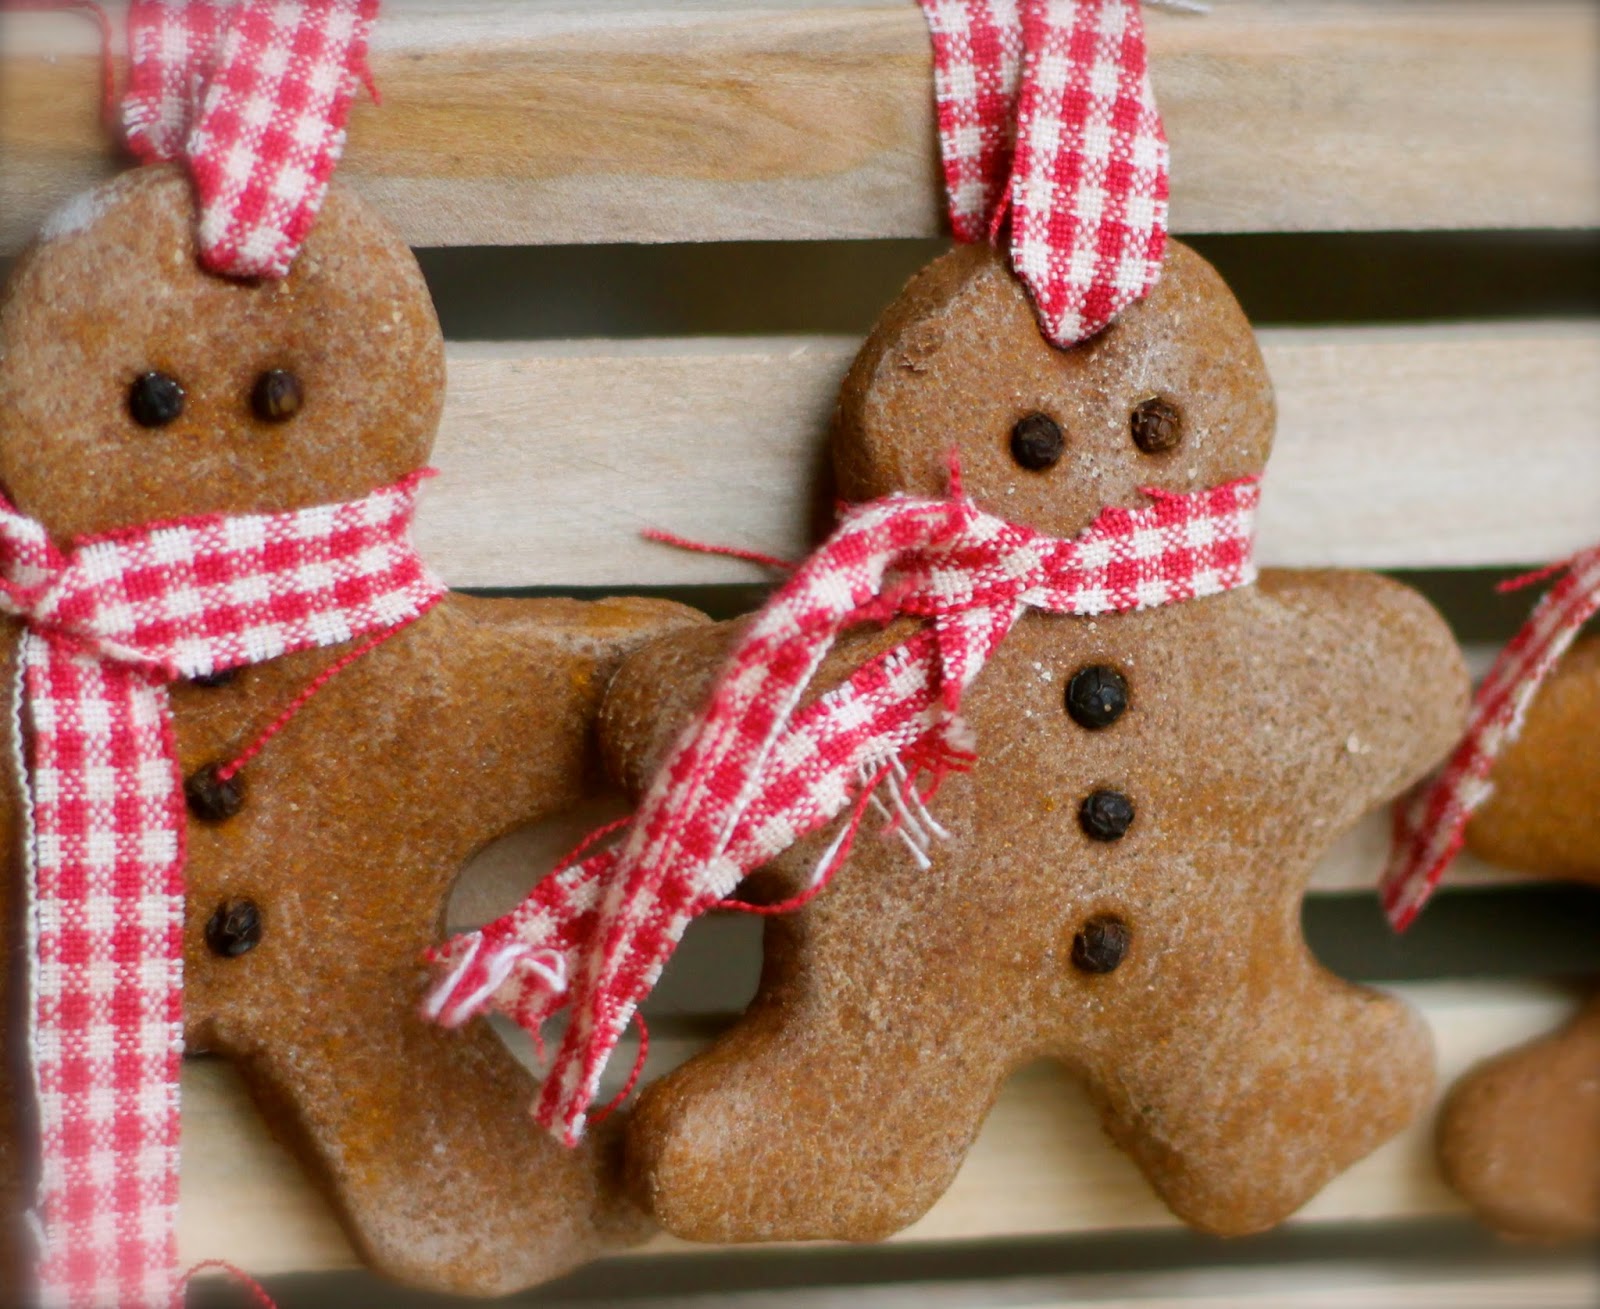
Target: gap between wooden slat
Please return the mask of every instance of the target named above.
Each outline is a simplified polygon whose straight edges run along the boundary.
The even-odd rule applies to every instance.
[[[628,1298],[629,1309],[836,1309],[845,1304],[851,1309],[1514,1309],[1593,1309],[1600,1300],[1600,1268],[1579,1254],[1547,1254],[1544,1267],[1512,1270],[1477,1267],[1400,1268],[1356,1260],[1284,1264],[1271,1267],[1220,1267],[1030,1278],[877,1283]],[[577,1309],[578,1301],[548,1301],[549,1309]]]
[[[1083,1091],[1054,1065],[1037,1065],[1011,1079],[951,1190],[929,1214],[896,1240],[939,1241],[1174,1227],[1175,1223],[1129,1160],[1109,1144]],[[225,1257],[260,1275],[351,1266],[354,1257],[324,1203],[287,1153],[266,1134],[231,1067],[209,1059],[185,1064],[181,1240],[184,1260]],[[1540,984],[1431,983],[1390,988],[1421,1008],[1436,1034],[1442,1088],[1476,1061],[1551,1027],[1571,1008],[1566,992]],[[1433,1164],[1431,1118],[1427,1116],[1331,1183],[1291,1221],[1328,1224],[1459,1214],[1461,1204],[1440,1182]],[[688,1058],[702,1042],[661,1033],[652,1044],[651,1077]],[[655,1253],[701,1249],[660,1235],[642,1248]]]
[[[520,4],[505,0],[390,0],[377,34],[374,66],[385,104],[357,104],[343,176],[373,198],[414,245],[640,242],[924,235],[940,231],[942,203],[934,134],[929,39],[912,0],[725,0]],[[1597,10],[1584,0],[1366,5],[1330,0],[1217,0],[1207,17],[1149,13],[1154,77],[1174,149],[1173,221],[1180,232],[1593,226],[1600,222],[1600,99],[1596,85]],[[0,250],[20,246],[54,205],[105,174],[114,163],[97,116],[98,84],[87,23],[28,15],[0,22]]]
[[[453,585],[485,587],[699,584],[761,579],[761,571],[739,562],[662,547],[640,537],[647,526],[795,558],[806,550],[810,492],[837,388],[858,343],[829,337],[453,344],[449,399],[436,459],[444,474],[425,497],[417,532],[423,550]],[[1267,565],[1401,568],[1522,564],[1559,558],[1592,541],[1600,513],[1600,447],[1591,428],[1600,406],[1600,322],[1578,322],[1262,330],[1260,335],[1279,396],[1279,436],[1264,492],[1261,551]]]
[[[1578,1256],[1554,1256],[1549,1270],[1486,1273],[1480,1269],[1437,1269],[1425,1274],[1357,1263],[1294,1265],[1265,1269],[1208,1269],[1146,1274],[1136,1273],[1012,1281],[903,1283],[629,1299],[630,1309],[835,1309],[847,1303],[851,1309],[1513,1309],[1592,1309],[1600,1299],[1600,1270]],[[563,1309],[563,1302],[552,1302],[549,1309]]]

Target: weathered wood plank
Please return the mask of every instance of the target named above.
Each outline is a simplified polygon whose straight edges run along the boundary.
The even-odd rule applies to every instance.
[[[1040,1065],[1010,1082],[950,1192],[924,1219],[897,1239],[929,1242],[994,1237],[1169,1228],[1175,1223],[1128,1160],[1109,1143],[1082,1091],[1056,1068]],[[234,1073],[223,1063],[204,1061],[186,1065],[181,1237],[185,1261],[222,1256],[259,1274],[348,1266],[354,1259],[323,1203],[289,1157],[263,1131]],[[1395,988],[1424,1011],[1439,1045],[1441,1086],[1447,1086],[1471,1063],[1553,1025],[1569,1006],[1565,994],[1538,984],[1428,984]],[[1325,1224],[1421,1218],[1462,1211],[1432,1167],[1432,1123],[1424,1119],[1335,1180],[1292,1221]],[[667,1038],[652,1042],[651,1076],[685,1059],[698,1047],[695,1041]],[[660,1236],[644,1248],[654,1252],[697,1249]]]
[[[377,201],[414,245],[509,244],[904,236],[941,230],[927,35],[911,0],[610,0],[602,5],[569,0],[388,0],[373,59],[385,104],[356,106],[343,176]],[[1174,222],[1179,231],[1562,227],[1600,224],[1600,12],[1583,0],[1363,4],[1342,0],[1218,0],[1209,16],[1150,13],[1153,70],[1174,147]],[[97,113],[98,84],[89,24],[68,17],[31,15],[0,19],[0,251],[17,248],[53,206],[114,166]]]
[[[836,338],[755,338],[732,340],[465,344],[452,347],[450,396],[437,458],[443,474],[423,501],[418,540],[449,581],[459,586],[690,584],[759,579],[761,571],[743,563],[662,547],[639,536],[649,526],[793,557],[806,549],[807,495],[837,388],[856,343]],[[1600,411],[1600,325],[1592,322],[1387,328],[1281,329],[1261,333],[1280,402],[1280,441],[1269,469],[1263,508],[1261,555],[1269,565],[1403,567],[1518,564],[1559,558],[1592,541],[1600,513],[1600,449],[1587,416]]]

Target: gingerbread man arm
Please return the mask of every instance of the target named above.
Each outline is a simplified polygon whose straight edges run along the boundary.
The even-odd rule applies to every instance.
[[[627,659],[613,678],[599,715],[598,734],[607,774],[635,798],[648,785],[653,770],[687,723],[702,707],[714,678],[748,622],[743,619],[674,631],[648,643]]]
[[[590,603],[564,599],[482,600],[452,596],[452,603],[471,619],[487,654],[497,670],[495,680],[475,687],[479,710],[493,716],[497,727],[486,745],[488,753],[463,761],[470,767],[500,779],[495,791],[505,812],[507,829],[532,822],[569,806],[600,781],[601,769],[595,750],[595,722],[609,689],[623,669],[645,657],[645,651],[691,643],[712,627],[697,610],[663,601],[624,596]],[[552,737],[551,724],[564,724],[559,740]]]
[[[1259,581],[1260,595],[1299,618],[1296,634],[1306,657],[1297,663],[1305,730],[1321,734],[1325,745],[1306,762],[1338,779],[1348,812],[1318,815],[1332,823],[1346,822],[1398,797],[1432,770],[1461,736],[1470,692],[1470,680],[1461,652],[1447,624],[1420,594],[1375,573],[1333,570],[1266,570]],[[1328,687],[1340,689],[1330,699]]]

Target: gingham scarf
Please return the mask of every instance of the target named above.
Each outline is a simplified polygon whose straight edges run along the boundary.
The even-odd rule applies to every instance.
[[[1394,844],[1382,883],[1382,901],[1392,923],[1399,931],[1410,925],[1464,845],[1467,823],[1492,792],[1491,770],[1498,757],[1518,736],[1535,693],[1588,619],[1600,610],[1600,546],[1594,546],[1558,566],[1509,585],[1514,586],[1560,572],[1561,579],[1541,600],[1524,626],[1500,654],[1475,696],[1465,735],[1440,772],[1396,809]]]
[[[198,198],[200,258],[209,270],[234,277],[283,278],[315,221],[343,146],[350,104],[365,69],[366,47],[380,0],[132,0],[128,18],[131,67],[124,105],[124,124],[129,145],[144,162],[186,161]]]
[[[932,36],[938,121],[951,225],[957,240],[1002,242],[1008,217],[1010,262],[1032,296],[1043,333],[1064,349],[1102,330],[1127,305],[1143,297],[1159,277],[1166,242],[1169,186],[1168,147],[1151,87],[1139,0],[920,0]]]
[[[13,732],[27,803],[31,1059],[37,1094],[40,1170],[35,1216],[40,1225],[40,1292],[46,1306],[168,1309],[178,1303],[175,1217],[178,1197],[185,807],[166,684],[350,640],[415,619],[444,594],[408,542],[420,473],[360,501],[283,513],[202,517],[135,528],[55,548],[41,525],[0,500],[0,609],[23,623]]]
[[[1107,509],[1081,535],[1061,541],[983,512],[955,488],[949,500],[893,496],[856,508],[763,608],[724,665],[702,714],[686,728],[656,774],[619,845],[559,869],[507,917],[446,944],[434,956],[446,973],[426,1006],[429,1015],[450,1026],[494,1007],[537,1036],[543,1021],[570,1005],[570,1022],[539,1096],[535,1117],[570,1145],[580,1138],[605,1062],[691,919],[724,901],[743,878],[888,780],[893,801],[909,819],[931,792],[916,793],[913,778],[970,760],[970,742],[958,714],[963,693],[1026,608],[1081,615],[1128,611],[1211,595],[1250,583],[1258,480],[1249,478],[1185,496],[1150,490],[1148,507]],[[844,628],[899,615],[928,620],[911,639],[860,667],[848,681],[801,710],[798,703],[827,652]],[[816,871],[818,887],[840,862],[862,813],[861,809]]]

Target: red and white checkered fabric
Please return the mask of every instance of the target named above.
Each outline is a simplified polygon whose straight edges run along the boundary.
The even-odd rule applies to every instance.
[[[971,757],[959,712],[962,695],[1021,614],[1030,607],[1067,615],[1122,612],[1217,594],[1254,580],[1252,545],[1259,482],[1252,477],[1188,496],[1151,491],[1147,508],[1106,510],[1080,536],[1062,541],[984,513],[967,497],[930,500],[894,496],[851,510],[834,536],[806,561],[758,614],[717,678],[706,710],[684,731],[652,781],[620,844],[553,873],[512,915],[442,946],[434,958],[446,971],[427,1003],[428,1015],[451,1026],[493,1007],[537,1035],[543,1021],[570,1005],[570,1021],[536,1105],[537,1120],[571,1145],[579,1139],[603,1069],[640,1000],[648,993],[690,920],[724,900],[746,876],[895,774],[903,784],[893,797],[899,807],[920,808],[911,777],[923,769],[937,775]],[[823,658],[843,629],[901,614],[928,620],[912,639],[859,668],[848,681],[800,711],[799,702]],[[841,845],[818,868],[823,880],[844,856]]]
[[[1588,619],[1600,610],[1600,545],[1581,552],[1563,566],[1560,581],[1542,598],[1527,622],[1498,657],[1475,695],[1465,735],[1440,772],[1397,808],[1393,845],[1380,892],[1385,909],[1396,930],[1403,930],[1415,918],[1463,846],[1469,819],[1492,793],[1491,769],[1501,753],[1517,738],[1534,695]]]
[[[960,241],[1005,240],[1009,216],[1009,250],[1014,270],[1029,290],[1045,337],[1064,349],[1098,332],[1156,283],[1164,255],[1168,223],[1169,151],[1151,86],[1139,0],[920,0],[932,36],[938,120],[952,230]]]
[[[35,1209],[42,1246],[38,1273],[41,1303],[66,1309],[169,1309],[179,1303],[175,1222],[178,1193],[185,808],[166,685],[395,627],[424,613],[444,594],[408,542],[420,473],[357,502],[258,516],[212,516],[132,528],[56,549],[42,526],[0,500],[0,610],[23,623],[13,740],[28,802],[30,1042],[40,1133],[40,1174]]]
[[[233,277],[284,277],[318,215],[344,144],[349,107],[365,71],[366,49],[380,0],[134,0],[129,12],[130,76],[123,119],[130,147],[146,162],[185,160],[197,187],[200,257],[210,270]]]

